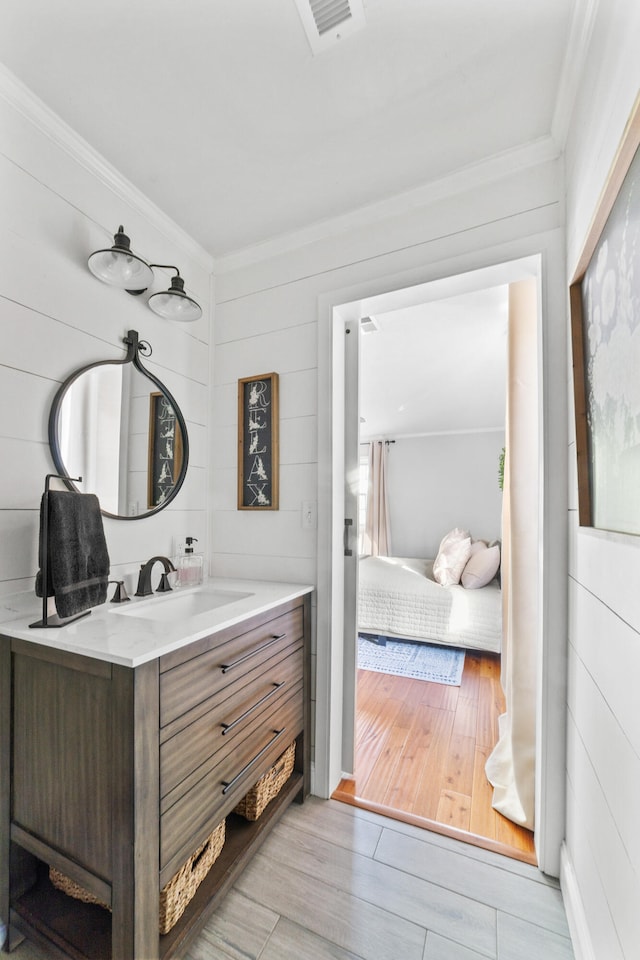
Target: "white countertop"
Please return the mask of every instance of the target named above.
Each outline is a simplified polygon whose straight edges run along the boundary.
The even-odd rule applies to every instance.
[[[42,603],[33,592],[21,593],[0,597],[0,633],[57,649],[130,667],[134,667],[291,600],[311,592],[313,587],[301,584],[233,579],[210,578],[199,587],[174,591],[143,598],[132,597],[130,601],[120,604],[108,602],[92,609],[90,615],[59,628],[30,628],[29,624],[42,618]]]

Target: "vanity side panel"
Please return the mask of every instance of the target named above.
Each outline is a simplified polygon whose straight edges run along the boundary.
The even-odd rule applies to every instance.
[[[113,849],[112,900],[112,960],[157,960],[159,945],[159,731],[158,723],[159,695],[158,661],[154,660],[135,669],[113,666],[113,719],[112,734],[113,752],[112,785]]]
[[[11,753],[11,663],[10,640],[0,635],[0,921],[8,930],[9,922],[10,888],[9,865],[10,843],[10,783]]]
[[[299,799],[302,801],[310,794],[311,786],[310,768],[311,764],[311,668],[311,594],[306,594],[303,599],[303,625],[304,647],[303,688],[303,733],[298,737],[295,770],[303,776],[303,788]]]
[[[109,879],[111,874],[111,680],[106,676],[99,676],[17,652],[12,655],[13,695],[13,769],[11,802],[13,822],[104,879]]]

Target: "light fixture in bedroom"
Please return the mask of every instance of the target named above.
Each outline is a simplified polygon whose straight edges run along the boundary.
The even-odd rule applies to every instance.
[[[149,308],[158,315],[167,319],[183,322],[191,322],[199,319],[202,315],[202,310],[199,304],[184,292],[184,281],[178,268],[173,265],[148,263],[130,250],[130,240],[121,224],[114,238],[113,247],[97,250],[88,258],[88,266],[93,275],[101,281],[124,290],[135,297],[141,295],[150,287],[154,280],[153,268],[172,270],[177,274],[172,279],[168,290],[152,294],[148,301]]]

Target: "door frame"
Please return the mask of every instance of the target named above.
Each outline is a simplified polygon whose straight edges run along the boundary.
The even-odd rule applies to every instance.
[[[478,282],[478,271],[482,271],[484,287],[503,281],[504,270],[520,263],[537,277],[538,295],[540,501],[538,665],[537,678],[536,811],[535,846],[540,869],[553,876],[559,876],[561,846],[565,830],[567,614],[568,369],[563,231],[555,229],[533,237],[512,241],[497,248],[471,252],[446,262],[425,265],[423,269],[384,276],[321,295],[318,302],[318,597],[316,635],[315,755],[313,769],[313,793],[328,798],[341,779],[343,768],[343,712],[345,695],[344,674],[344,573],[343,566],[344,496],[344,322],[375,311],[370,305],[371,298],[391,297],[401,291],[425,299],[418,289],[428,283],[432,299],[443,299],[454,278],[457,284]]]

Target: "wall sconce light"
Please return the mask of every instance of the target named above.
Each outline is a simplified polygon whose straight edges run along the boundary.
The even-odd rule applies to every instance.
[[[202,310],[198,303],[184,292],[184,281],[179,272],[178,268],[174,266],[164,265],[165,269],[172,269],[176,271],[176,275],[171,280],[170,288],[166,291],[152,294],[148,301],[148,305],[153,312],[162,317],[172,320],[184,322],[190,322],[199,319],[202,315]]]
[[[158,315],[167,319],[183,322],[192,322],[202,317],[202,310],[199,304],[184,292],[184,282],[177,267],[172,265],[149,264],[130,250],[130,238],[124,233],[123,225],[114,236],[114,243],[112,247],[96,251],[88,258],[88,268],[101,281],[125,290],[132,295],[138,296],[145,292],[154,281],[153,268],[176,270],[176,275],[172,278],[170,288],[166,291],[152,294],[148,301],[149,307]]]

